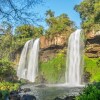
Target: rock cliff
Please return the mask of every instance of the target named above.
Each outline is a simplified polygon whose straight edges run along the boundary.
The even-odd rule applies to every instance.
[[[86,44],[86,48],[85,52],[88,57],[92,58],[96,58],[100,57],[100,35],[94,35],[94,37],[88,38],[87,37]]]

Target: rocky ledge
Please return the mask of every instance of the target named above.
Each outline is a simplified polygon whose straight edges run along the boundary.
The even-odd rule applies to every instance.
[[[85,52],[88,57],[91,58],[96,58],[100,57],[100,35],[96,36],[95,36],[89,39],[87,39],[86,44],[86,48]]]

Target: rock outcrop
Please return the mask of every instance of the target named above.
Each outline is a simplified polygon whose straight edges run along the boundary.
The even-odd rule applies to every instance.
[[[40,48],[43,49],[56,45],[62,46],[62,45],[66,44],[67,37],[64,35],[59,35],[61,36],[57,35],[59,36],[55,36],[52,38],[48,38],[44,36],[43,35],[40,39]]]
[[[87,39],[86,44],[86,51],[85,52],[88,57],[92,58],[96,58],[100,57],[100,35],[95,35],[94,37]]]

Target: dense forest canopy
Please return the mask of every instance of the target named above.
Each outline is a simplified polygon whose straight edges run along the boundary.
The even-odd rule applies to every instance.
[[[96,31],[95,32],[100,30],[100,0],[83,0],[80,4],[75,6],[75,9],[78,13],[79,11],[80,16],[82,20],[82,25],[81,23],[82,28],[86,30],[86,32],[92,31]]]

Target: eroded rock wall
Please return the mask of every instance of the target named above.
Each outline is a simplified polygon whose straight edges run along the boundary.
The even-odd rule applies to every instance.
[[[94,37],[90,38],[87,39],[86,44],[86,51],[85,52],[88,57],[92,58],[96,58],[100,57],[100,35],[95,35]]]

